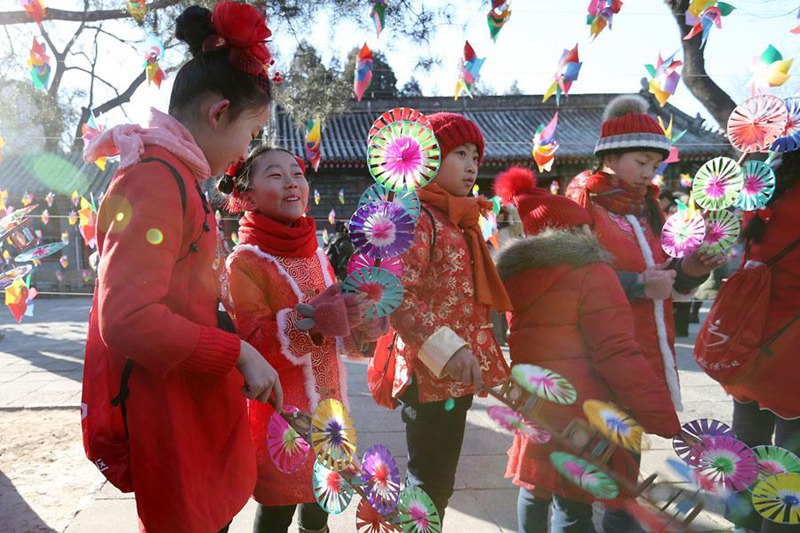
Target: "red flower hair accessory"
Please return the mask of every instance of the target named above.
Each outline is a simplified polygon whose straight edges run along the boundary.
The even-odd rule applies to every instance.
[[[266,43],[271,34],[266,22],[266,15],[251,5],[229,1],[221,1],[215,5],[212,15],[212,22],[216,32],[205,39],[202,47],[204,51],[215,51],[226,47],[230,48],[229,57],[230,62],[238,69],[248,74],[257,76],[266,75],[269,67],[273,62]]]

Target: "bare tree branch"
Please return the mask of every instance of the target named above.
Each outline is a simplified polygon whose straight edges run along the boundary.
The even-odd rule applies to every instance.
[[[89,92],[90,96],[90,106],[92,100],[93,84],[95,79],[105,85],[111,89],[115,92],[118,97],[120,93],[117,88],[108,81],[94,73],[94,68],[91,70],[78,66],[70,66],[65,68],[65,71],[76,70],[89,74],[92,79],[92,82],[90,82],[90,88]]]
[[[77,22],[87,22],[127,18],[131,17],[125,8],[111,10],[79,11],[64,10],[47,8],[43,20],[59,20]],[[10,12],[0,12],[0,25],[5,25],[26,24],[36,22],[24,11],[12,11]],[[148,12],[179,4],[181,0],[157,0],[147,5]]]

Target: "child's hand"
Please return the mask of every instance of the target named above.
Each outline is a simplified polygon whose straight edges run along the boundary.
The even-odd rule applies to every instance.
[[[482,390],[483,386],[481,375],[481,370],[477,360],[472,352],[467,347],[461,347],[450,359],[443,369],[443,374],[456,381],[458,381],[466,385],[473,385],[476,391]]]
[[[277,412],[281,411],[283,403],[283,394],[277,372],[261,355],[253,346],[243,340],[240,343],[240,355],[235,367],[242,374],[245,380],[245,385],[242,390],[246,397],[265,403],[269,401],[270,396],[274,393],[274,405]]]
[[[675,271],[671,269],[667,269],[668,262],[648,268],[640,275],[646,297],[655,300],[665,300],[671,296],[676,275]]]
[[[370,342],[377,340],[388,332],[390,327],[390,321],[388,316],[370,319],[363,322],[359,328],[363,341]]]
[[[686,275],[693,277],[698,277],[703,276],[709,273],[713,270],[727,263],[729,259],[725,253],[716,253],[705,251],[707,252],[696,252],[686,257],[681,264],[681,268]]]
[[[295,309],[303,318],[297,325],[302,329],[309,330],[312,335],[318,335],[324,337],[343,337],[350,334],[350,326],[348,320],[348,309],[344,298],[340,292],[340,284],[337,283],[329,287],[307,303],[298,304]]]
[[[351,331],[360,325],[364,320],[364,316],[373,303],[367,299],[367,295],[364,293],[356,293],[343,296],[347,311],[347,319]]]

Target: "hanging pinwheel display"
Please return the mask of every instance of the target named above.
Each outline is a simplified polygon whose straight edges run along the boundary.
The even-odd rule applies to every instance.
[[[25,277],[34,269],[33,265],[24,265],[0,272],[0,290],[3,290],[17,280]]]
[[[40,260],[57,252],[63,249],[66,244],[62,242],[55,242],[36,247],[26,251],[18,255],[13,259],[17,262],[28,262],[36,260]]]

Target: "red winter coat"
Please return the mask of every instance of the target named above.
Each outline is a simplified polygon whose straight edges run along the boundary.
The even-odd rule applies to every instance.
[[[800,372],[800,322],[794,322],[771,346],[772,356],[758,356],[755,368],[747,380],[739,384],[725,387],[728,392],[741,401],[757,400],[761,408],[769,409],[783,418],[792,419],[800,417],[800,388],[797,383]],[[770,305],[766,320],[765,339],[789,322],[800,310],[800,247],[797,247],[771,267],[772,283],[770,294]],[[751,260],[764,262],[775,256],[800,236],[800,186],[796,185],[771,205],[772,215],[761,242],[751,244]]]
[[[181,161],[162,148],[148,147],[142,157],[160,157],[173,165],[181,174],[186,192],[186,211],[183,215],[178,184],[168,168],[157,162],[139,163],[114,175],[98,215],[98,246],[101,257],[98,270],[98,319],[101,336],[109,349],[114,364],[121,373],[125,356],[135,362],[130,375],[127,415],[131,449],[131,471],[139,517],[146,530],[157,532],[217,532],[244,506],[255,484],[255,461],[248,430],[242,377],[234,368],[241,347],[238,336],[216,328],[220,277],[213,270],[217,242],[214,215],[205,213],[193,173]],[[197,252],[189,252],[191,243],[196,242]]]
[[[613,402],[627,409],[648,432],[670,437],[678,433],[680,426],[665,384],[646,362],[636,341],[631,308],[614,271],[607,262],[609,257],[595,237],[564,230],[549,230],[516,242],[499,253],[497,266],[515,308],[509,319],[510,331],[508,341],[513,365],[524,363],[535,364],[559,373],[574,385],[579,398],[571,405],[547,404],[540,413],[548,424],[561,432],[573,418],[583,418],[582,403],[589,399]],[[509,455],[507,475],[520,485],[546,490],[576,501],[590,502],[593,498],[560,475],[548,460],[549,454],[558,448],[553,444],[534,444],[515,436]],[[617,449],[608,465],[635,483],[639,468],[629,452]]]

